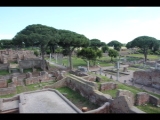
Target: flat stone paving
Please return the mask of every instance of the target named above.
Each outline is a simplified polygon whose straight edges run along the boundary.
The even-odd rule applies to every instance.
[[[26,99],[27,99],[26,104],[22,105],[23,113],[77,113],[77,111],[76,111],[67,103],[56,93],[51,91],[41,91],[43,92],[38,92],[26,94],[24,94]]]
[[[15,100],[15,101],[8,102],[4,102],[3,104],[2,111],[4,111],[14,109],[19,108],[19,100]]]

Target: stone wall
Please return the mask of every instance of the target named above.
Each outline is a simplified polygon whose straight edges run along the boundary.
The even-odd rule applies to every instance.
[[[144,105],[150,103],[155,105],[156,106],[160,104],[159,100],[160,102],[160,99],[156,97],[145,92],[139,92],[141,93],[137,93],[136,98],[136,103],[134,104],[139,105]]]
[[[7,86],[7,80],[1,79],[0,80],[0,88],[6,88]]]
[[[100,91],[110,90],[115,89],[117,88],[117,84],[113,82],[104,82],[106,83],[101,83],[100,86]]]
[[[39,68],[43,69],[43,61],[42,60],[38,58],[36,58],[32,59],[34,58],[30,59],[24,60],[19,61],[19,68],[22,69],[35,68]],[[45,59],[44,65],[47,70],[49,70],[49,64]]]
[[[0,88],[0,95],[12,94],[16,94],[16,87],[10,87],[6,88]]]
[[[27,79],[26,77],[25,82],[26,85],[39,83],[42,82],[46,82],[54,79],[54,78],[49,76],[48,72],[44,71],[41,71],[40,74],[40,76],[36,77],[32,77],[32,73],[30,73],[30,72],[26,74]]]
[[[58,81],[52,85],[43,86],[43,88],[50,88],[57,89],[55,88],[65,87],[66,85],[66,81],[65,83],[66,79],[67,78],[64,78]]]
[[[87,76],[82,77],[86,80],[94,82],[96,81],[96,76],[92,76],[91,75]]]
[[[54,84],[49,86],[45,86],[44,88],[57,88],[66,86],[79,93],[84,97],[88,99],[91,102],[100,106],[102,106],[101,107],[94,110],[88,111],[84,113],[145,113],[132,105],[134,104],[134,103],[132,99],[134,99],[134,97],[132,93],[130,91],[120,90],[119,91],[117,94],[117,95],[116,99],[113,100],[111,96],[107,94],[103,94],[102,92],[98,91],[98,89],[94,82],[88,81],[79,77],[78,77],[74,75],[70,75],[72,76],[67,76],[67,77],[63,79],[58,81]],[[106,103],[109,102],[110,104],[110,105],[105,107],[104,103],[105,104]]]
[[[85,112],[83,113],[95,113],[93,114],[100,113],[110,113],[110,103],[108,102],[107,101],[104,105],[96,109]]]
[[[147,86],[151,86],[155,88],[160,89],[160,73],[159,75],[160,71],[160,70],[153,70],[149,71],[135,71],[133,74],[133,78],[135,83],[142,84]]]
[[[85,82],[83,82],[87,80],[82,79],[84,80],[77,79],[77,77],[73,76],[75,77],[68,76],[66,79],[66,86],[79,93],[84,97],[88,99],[91,102],[100,106],[104,105],[105,102],[109,102],[112,98],[110,95],[106,94],[104,94],[98,91],[96,86],[89,84],[88,84]],[[89,82],[88,80],[87,82]]]
[[[127,96],[129,100],[131,105],[133,106],[135,102],[135,98],[133,93],[127,90],[118,89],[118,91],[116,97],[123,96]]]
[[[6,64],[0,64],[0,70],[9,70],[9,68],[10,64],[8,63],[4,63]]]
[[[146,113],[142,111],[132,105],[132,103],[128,97],[129,96],[123,95],[125,96],[120,96],[115,98],[112,102],[110,107],[111,113]]]

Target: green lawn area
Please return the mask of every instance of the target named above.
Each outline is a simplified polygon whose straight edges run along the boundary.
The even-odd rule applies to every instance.
[[[15,96],[17,94],[10,94],[6,95],[0,95],[0,98],[7,98]]]
[[[87,66],[87,63],[82,59],[77,57],[72,57],[72,63],[74,68],[77,68],[78,66]],[[107,59],[106,59],[106,61],[96,61],[96,65],[98,65],[99,64],[100,66],[105,67],[105,66],[113,66],[113,64],[110,62],[110,60],[107,61]],[[63,59],[62,62],[65,66],[68,66],[68,57]],[[57,62],[54,59],[52,59],[53,62]],[[49,60],[49,58],[46,58],[47,60]],[[59,61],[57,61],[59,65]],[[103,58],[103,59],[105,59]],[[107,58],[107,57],[106,57]]]
[[[156,60],[160,58],[158,55],[147,55],[147,58],[151,60]],[[144,57],[144,55],[142,54],[129,54],[131,55],[126,55],[128,56],[141,57],[145,58]]]
[[[160,108],[156,107],[151,104],[147,104],[146,106],[141,105],[139,106],[135,106],[138,108],[147,113],[160,113]],[[146,108],[147,108],[147,109],[146,110]]]
[[[99,106],[94,104],[90,102],[85,98],[83,97],[78,93],[67,87],[60,87],[62,88],[57,88],[57,90],[61,93],[67,93],[66,98],[68,99],[75,105],[80,109],[83,107],[87,107],[89,109],[87,110],[92,110],[98,108]]]
[[[6,75],[11,74],[6,70],[0,70],[0,75]]]
[[[33,72],[32,68],[27,68],[29,69],[24,69],[24,73],[31,72]],[[43,71],[39,68],[35,68],[37,72],[38,71]]]

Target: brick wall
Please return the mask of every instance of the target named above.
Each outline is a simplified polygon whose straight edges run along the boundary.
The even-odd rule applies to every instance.
[[[0,95],[15,94],[16,94],[16,87],[11,87],[7,88],[0,88]]]
[[[101,83],[100,86],[100,91],[109,90],[116,89],[117,88],[117,84],[112,82],[104,82],[106,83]]]
[[[142,84],[147,86],[151,86],[155,88],[160,89],[160,73],[159,75],[160,71],[160,70],[153,70],[149,71],[135,71],[133,74],[133,76],[135,83]]]
[[[7,80],[1,79],[0,80],[0,88],[6,88],[7,86]]]

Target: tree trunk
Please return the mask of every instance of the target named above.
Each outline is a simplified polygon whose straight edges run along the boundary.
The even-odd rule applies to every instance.
[[[69,56],[70,68],[71,72],[73,70],[72,59],[72,53],[75,48],[74,46],[71,50],[69,47]]]
[[[44,53],[44,49],[41,45],[41,50],[42,62],[42,70],[45,71],[46,70],[45,67],[45,62]]]
[[[144,52],[145,62],[147,61],[147,49],[144,48]]]
[[[69,57],[70,68],[71,72],[73,70],[72,61],[72,57],[71,59],[72,55],[72,52],[70,50]]]
[[[144,54],[145,59],[145,63],[147,60],[147,53]]]
[[[111,56],[111,63],[113,61]]]

